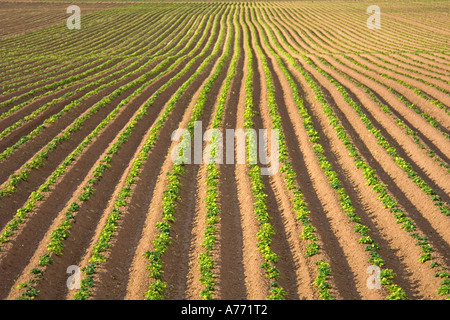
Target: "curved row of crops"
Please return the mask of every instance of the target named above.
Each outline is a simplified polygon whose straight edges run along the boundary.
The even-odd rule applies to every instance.
[[[235,294],[237,299],[449,299],[450,199],[449,97],[450,87],[448,29],[424,19],[415,20],[402,15],[397,7],[411,4],[383,2],[382,30],[367,29],[365,4],[352,2],[263,2],[116,4],[83,15],[81,30],[68,30],[63,22],[48,27],[43,19],[42,28],[1,38],[0,131],[0,258],[0,299],[218,299]],[[261,158],[262,135],[253,134],[260,129],[277,129],[279,170],[268,175],[261,174],[267,165]],[[224,162],[231,149],[221,142],[227,129],[245,129],[245,164]],[[195,133],[206,128],[224,134],[202,137],[201,149],[209,163],[190,164]],[[81,269],[79,288],[68,287],[66,269],[74,264]],[[172,134],[178,129],[186,129],[181,142],[176,147]],[[369,284],[368,270],[377,270],[375,288]]]

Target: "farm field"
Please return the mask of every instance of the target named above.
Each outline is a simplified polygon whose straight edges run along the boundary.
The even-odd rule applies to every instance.
[[[449,1],[147,1],[80,1],[81,29],[68,29],[66,8],[74,3],[0,1],[0,299],[111,300],[260,300],[269,299],[302,300],[388,300],[450,300],[450,34]],[[192,138],[200,133],[235,130],[278,132],[277,162],[251,161],[252,135],[245,140],[245,163],[198,161],[198,142],[173,137],[178,128]],[[381,11],[381,29],[368,28],[368,6],[378,5]],[[203,135],[200,153],[218,157],[220,149],[208,148],[210,139]],[[221,148],[227,161],[241,151],[232,139],[231,148]],[[276,154],[269,143],[258,152]],[[186,163],[174,162],[174,153],[182,156]],[[264,174],[271,165],[274,171]]]

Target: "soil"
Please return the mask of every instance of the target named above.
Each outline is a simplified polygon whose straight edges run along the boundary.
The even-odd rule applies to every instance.
[[[276,283],[286,291],[286,300],[320,300],[316,280],[319,275],[317,261],[329,263],[330,295],[339,300],[385,300],[390,293],[386,287],[376,290],[369,288],[370,254],[341,205],[339,194],[331,184],[314,150],[318,142],[363,225],[367,226],[385,266],[396,274],[393,281],[413,300],[445,300],[437,291],[443,281],[434,274],[450,266],[450,220],[442,211],[450,206],[450,162],[449,69],[449,28],[431,23],[433,15],[439,15],[440,4],[422,3],[413,18],[401,13],[407,2],[385,3],[382,30],[366,29],[366,4],[352,1],[197,3],[151,6],[135,3],[83,3],[83,29],[69,38],[64,26],[66,5],[35,1],[27,2],[0,1],[0,53],[8,58],[0,61],[1,86],[0,115],[23,103],[22,107],[0,118],[0,132],[20,121],[24,121],[0,141],[0,153],[10,148],[75,99],[80,102],[0,161],[0,190],[5,190],[18,174],[27,170],[27,179],[19,181],[11,194],[0,198],[0,233],[4,232],[43,183],[124,99],[132,97],[72,162],[0,246],[0,299],[18,299],[26,290],[19,284],[32,282],[34,268],[42,269],[42,277],[33,285],[39,292],[35,299],[73,300],[77,291],[67,288],[68,266],[87,266],[131,169],[150,135],[162,120],[158,136],[140,170],[104,256],[106,260],[97,266],[90,300],[142,300],[152,282],[145,253],[154,249],[158,221],[162,221],[163,199],[168,184],[167,173],[173,169],[172,151],[178,143],[170,138],[176,129],[186,128],[202,91],[218,66],[228,40],[240,47],[236,70],[226,98],[220,129],[244,129],[249,55],[253,56],[252,100],[254,129],[273,129],[273,115],[279,115],[289,162],[296,175],[293,183],[303,196],[320,249],[314,256],[306,256],[308,242],[300,237],[305,229],[296,215],[294,204],[295,191],[289,189],[285,172],[262,177],[270,222],[275,231],[270,247],[279,259],[274,264],[280,274]],[[219,212],[213,256],[215,281],[213,299],[262,300],[270,296],[271,283],[262,267],[264,259],[258,247],[259,222],[256,217],[249,165],[218,164]],[[204,286],[200,281],[199,258],[206,229],[206,164],[186,164],[170,234],[171,242],[161,257],[166,300],[199,300]],[[363,170],[359,169],[324,112],[325,103],[332,109],[350,142],[415,227],[414,233],[404,230],[368,183]],[[94,170],[149,98],[156,98],[118,150],[89,200],[81,203],[78,199],[94,175]],[[50,150],[50,142],[106,97],[159,66],[166,58],[171,62],[146,79],[156,79],[132,96],[141,84],[130,87],[112,98],[66,139]],[[423,191],[379,143],[335,84],[340,85],[392,148],[436,194],[435,198]],[[50,253],[54,263],[44,267],[39,266],[39,258],[46,253],[54,230],[61,224],[71,203],[80,202],[60,256]],[[207,95],[201,116],[203,132],[210,128],[217,112],[218,98],[232,63],[232,50]],[[297,91],[320,139],[312,143],[293,95]],[[193,76],[217,44],[219,51],[179,97],[176,92]],[[433,250],[431,261],[419,262],[422,252],[415,235],[427,240]],[[46,90],[59,80],[88,71],[79,81]],[[276,113],[269,111],[267,70],[272,79]],[[35,154],[48,150],[47,157],[38,169],[28,168]],[[406,105],[411,103],[438,122],[437,128]],[[182,70],[196,56],[195,63],[155,97],[155,93]],[[119,71],[123,71],[70,96],[65,94]],[[161,117],[173,97],[179,98],[167,118]],[[27,122],[26,117],[46,103],[52,104]],[[109,85],[89,97],[82,97],[105,84]],[[391,110],[385,113],[374,98]],[[315,93],[313,85],[319,88],[323,100]],[[443,109],[433,104],[434,99],[444,104]],[[105,62],[109,63],[99,70],[91,70]],[[172,66],[181,51],[184,57]],[[19,27],[14,16],[23,18]],[[204,55],[199,55],[211,39]],[[241,33],[237,44],[236,27]],[[263,55],[268,69],[263,68]]]

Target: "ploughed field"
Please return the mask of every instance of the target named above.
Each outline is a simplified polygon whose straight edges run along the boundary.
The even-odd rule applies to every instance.
[[[81,29],[67,29],[67,3],[0,2],[0,279],[0,299],[448,299],[450,295],[450,159],[450,33],[447,1],[380,1],[381,29],[368,29],[366,8],[374,3],[361,1],[233,2],[207,2],[133,3],[81,2]],[[172,135],[178,129],[189,135],[229,129],[259,132],[260,128],[278,132],[278,164],[251,161],[249,151],[244,162],[174,162],[173,153],[190,149]],[[204,155],[216,149],[210,148],[207,135],[199,151]],[[231,159],[238,143],[223,151],[223,158]],[[262,172],[270,166],[275,169],[270,175]],[[268,142],[267,151],[275,155]]]

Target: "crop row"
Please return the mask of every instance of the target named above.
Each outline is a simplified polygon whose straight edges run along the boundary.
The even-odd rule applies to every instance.
[[[117,71],[109,74],[103,78],[92,81],[82,87],[76,88],[76,89],[66,93],[60,97],[52,100],[51,102],[45,104],[37,110],[28,115],[11,126],[7,128],[2,132],[0,137],[4,137],[17,128],[25,122],[30,120],[38,116],[41,112],[45,110],[55,103],[63,101],[67,99],[71,96],[78,92],[81,92],[86,90],[101,83],[105,80],[113,77],[122,73],[144,60],[142,58],[136,61],[127,67],[121,68]],[[17,110],[21,107],[28,104],[31,101],[27,101],[23,103],[12,108],[3,114],[1,116],[6,116],[13,112]],[[152,62],[154,61],[153,57],[164,49],[162,48],[152,56],[148,57],[149,61],[142,66],[136,71],[140,71]],[[116,68],[117,58],[112,58],[114,59],[110,59],[97,68],[103,69],[101,67],[108,64],[113,64]],[[151,48],[155,43],[159,43],[163,36],[161,35],[153,41],[144,48]],[[85,97],[89,97],[93,93],[88,93],[82,98],[77,100],[76,102],[72,101],[72,106],[78,102],[82,101]],[[33,100],[40,98],[42,96],[34,96]],[[48,90],[46,94],[51,93],[51,90]],[[108,69],[102,72],[110,72]],[[77,69],[72,71],[76,73]],[[157,47],[162,45],[158,45]],[[101,87],[104,88],[105,86]]]
[[[428,93],[424,93],[424,90],[418,89],[420,88],[415,87],[400,79],[395,78],[381,71],[380,75],[388,80],[392,80],[398,83],[411,90],[418,96],[422,98],[441,109],[444,109],[447,114],[450,114],[447,106],[445,106],[442,102],[437,99],[431,98]],[[425,80],[416,78],[411,76],[407,74],[401,74],[404,76],[420,82],[424,83],[429,86],[448,95],[449,93],[448,91],[430,83],[426,82]],[[376,63],[363,56],[359,56],[364,60],[384,69],[385,70],[397,73],[400,73],[391,68],[386,67]]]
[[[310,136],[314,141],[313,149],[319,161],[321,167],[324,171],[329,180],[331,187],[336,190],[342,209],[348,217],[350,221],[354,223],[354,231],[358,233],[362,236],[358,242],[367,245],[365,249],[370,252],[369,262],[381,268],[385,265],[378,251],[379,247],[369,235],[370,229],[361,223],[361,220],[355,211],[349,196],[338,177],[337,173],[333,169],[331,164],[328,160],[317,133],[312,126],[307,129]],[[293,67],[295,67],[305,79],[308,84],[315,93],[317,99],[322,106],[329,117],[333,114],[321,92],[320,88],[310,76],[282,46],[278,42],[275,36],[269,27],[266,27],[276,48],[283,54]],[[381,283],[388,289],[391,294],[386,298],[390,299],[407,299],[405,291],[391,280],[396,276],[391,269],[383,268],[380,274]],[[274,28],[284,45],[288,46],[292,50],[294,50],[285,40],[279,31]],[[341,137],[345,134],[343,127],[339,125],[339,134]],[[338,126],[337,118],[334,117],[332,122],[335,126]],[[346,141],[345,145],[351,145],[350,141]],[[308,59],[306,56],[302,55],[303,59]],[[352,146],[355,153],[356,149]]]
[[[206,225],[202,243],[204,250],[198,257],[199,263],[199,269],[201,276],[199,281],[204,287],[199,296],[204,300],[209,300],[213,299],[213,294],[215,290],[216,276],[214,273],[215,262],[212,254],[217,241],[216,235],[217,231],[216,223],[217,225],[221,211],[218,200],[219,194],[218,186],[220,175],[219,167],[215,161],[217,149],[217,136],[212,136],[211,141],[209,158],[210,160],[206,165],[206,184],[207,188],[204,200],[206,208]],[[217,101],[216,113],[212,121],[211,128],[218,129],[221,125],[224,111],[231,84],[236,72],[237,63],[240,53],[239,43],[240,37],[240,30],[236,25],[236,14],[233,22],[235,27],[231,29],[235,36],[235,42],[231,64],[229,68],[223,85]],[[222,65],[228,57],[232,49],[232,38],[229,34],[229,40],[226,53],[220,61],[216,72],[220,72]],[[232,16],[230,13],[230,21]]]
[[[410,179],[426,194],[430,196],[433,201],[434,205],[438,206],[440,211],[446,216],[450,216],[450,210],[432,188],[430,188],[427,184],[413,169],[411,165],[406,160],[399,156],[395,148],[390,145],[386,139],[381,133],[379,129],[376,129],[366,114],[362,111],[361,106],[356,103],[350,96],[344,87],[327,73],[321,69],[310,60],[307,60],[309,65],[310,64],[323,75],[332,83],[336,86],[339,92],[343,95],[344,99],[355,111],[364,123],[369,132],[373,134],[377,140],[378,144],[383,147],[386,151],[394,160],[398,165],[401,168],[405,171]]]
[[[181,184],[180,179],[185,174],[184,163],[183,159],[187,156],[185,152],[190,148],[186,147],[192,142],[188,139],[182,139],[177,150],[179,158],[173,165],[171,170],[167,174],[167,179],[168,183],[163,194],[162,205],[162,220],[156,224],[157,233],[153,242],[153,250],[145,252],[144,256],[148,261],[147,269],[149,270],[149,277],[153,280],[145,294],[145,300],[162,300],[166,284],[162,276],[163,272],[163,265],[162,258],[168,247],[171,242],[171,224],[177,221],[175,217]],[[190,120],[187,125],[187,129],[192,136],[195,124],[202,114],[206,103],[206,98],[211,89],[212,85],[216,80],[221,72],[222,64],[216,66],[215,72],[209,78],[201,90],[198,99],[195,103]],[[222,27],[215,47],[213,53],[206,58],[195,74],[179,88],[174,97],[178,99],[186,89],[191,82],[200,75],[209,63],[218,56],[221,44],[227,32],[225,28]],[[223,13],[221,22],[222,26],[226,15],[227,14]]]
[[[274,37],[272,37],[275,44],[291,63],[305,78],[316,94],[316,98],[321,103],[325,113],[329,117],[330,123],[336,131],[338,137],[349,151],[349,155],[354,159],[354,163],[356,167],[364,172],[363,176],[367,180],[367,184],[371,186],[373,190],[379,194],[378,198],[383,204],[394,216],[403,229],[407,231],[412,238],[418,240],[416,244],[421,248],[423,254],[417,259],[422,263],[429,260],[433,260],[430,252],[434,251],[426,237],[419,236],[413,221],[404,213],[393,198],[389,194],[385,186],[378,181],[375,170],[366,163],[358,153],[356,149],[347,136],[344,128],[339,122],[338,118],[334,115],[333,111],[328,105],[320,90],[320,88],[310,77],[292,56],[277,43]],[[397,286],[392,284],[390,280],[386,281],[383,277],[383,272],[391,278],[393,274],[391,269],[384,269],[381,274],[382,284],[390,283],[387,288],[391,291],[391,295],[387,298],[405,298],[404,291]],[[385,265],[374,249],[377,247],[370,238],[365,237],[362,242],[370,244],[365,248],[371,252],[371,262],[379,266]],[[441,294],[445,294],[448,290],[448,275],[445,271],[445,266],[442,266],[443,271],[436,273],[436,275],[444,278],[438,291]],[[306,56],[299,53],[289,44],[286,41],[282,35],[278,32],[283,44],[291,50],[299,55],[309,64],[314,65]],[[439,266],[436,261],[432,261],[429,267],[434,268]],[[317,147],[315,152],[321,153],[321,148]],[[360,230],[368,230],[365,228],[357,228]]]
[[[405,131],[405,134],[410,135],[415,143],[422,149],[427,149],[426,147],[418,136],[418,131],[413,129],[402,120],[396,116],[394,114],[388,105],[385,104],[381,101],[379,99],[370,88],[364,85],[348,75],[327,62],[324,58],[318,58],[320,61],[329,67],[338,72],[357,86],[361,88],[370,96],[371,100],[375,102],[380,108],[383,112],[391,116],[396,124]],[[450,167],[448,163],[447,163],[438,156],[437,156],[435,151],[428,148],[427,155],[432,158],[436,161],[440,162],[440,166],[447,168],[450,174]],[[335,59],[335,61],[340,62],[340,60]]]
[[[53,260],[51,254],[57,255],[61,255],[64,247],[64,242],[69,235],[72,223],[76,217],[76,213],[80,210],[82,203],[88,201],[95,192],[95,185],[99,183],[104,173],[110,166],[115,154],[118,154],[123,143],[127,142],[138,121],[142,120],[147,113],[147,109],[152,106],[159,94],[165,90],[177,79],[189,70],[194,61],[193,61],[164,85],[158,89],[146,103],[142,105],[131,122],[128,125],[120,134],[116,142],[112,145],[98,165],[91,173],[92,177],[83,188],[84,192],[78,197],[79,202],[72,202],[67,210],[65,214],[65,219],[57,228],[52,231],[49,244],[46,246],[49,252],[40,257],[39,267],[43,267],[52,264]],[[126,197],[130,196],[130,192],[131,185],[135,183],[138,170],[150,151],[152,145],[155,143],[158,136],[158,131],[162,126],[169,115],[172,109],[168,107],[152,129],[151,133],[138,159],[134,161],[133,166],[126,181],[127,185],[119,192],[118,198],[115,203],[115,207],[109,216],[98,242],[94,247],[94,252],[89,265],[82,269],[88,277],[81,282],[81,290],[75,294],[75,298],[83,300],[90,296],[90,289],[93,285],[93,278],[91,275],[96,271],[95,267],[104,260],[102,253],[109,247],[108,243],[116,229],[117,222],[122,212],[118,209],[123,206]],[[22,283],[22,287],[27,289],[22,293],[21,297],[27,299],[35,297],[38,293],[33,285],[39,283],[39,278],[33,278],[28,285]],[[143,88],[147,86],[156,79],[152,79],[144,85],[131,96],[121,102],[122,106],[130,101],[132,97],[136,96],[141,93]],[[161,77],[165,73],[160,73],[157,77]],[[204,41],[199,41],[198,46]],[[37,274],[42,275],[42,270]],[[178,64],[175,62],[172,67]],[[204,33],[203,37],[208,34]],[[179,63],[182,58],[177,61]]]
[[[442,127],[437,120],[430,115],[423,111],[417,106],[408,101],[406,98],[391,87],[388,86],[384,83],[374,78],[363,72],[358,72],[362,75],[371,80],[372,80],[381,85],[391,92],[409,108],[421,116],[429,123],[438,130],[442,132],[443,136],[450,140],[450,135],[443,131]],[[346,59],[358,66],[368,70],[368,67],[365,65],[360,63],[351,57],[347,56],[342,57]]]
[[[88,35],[84,35],[84,37],[80,36],[71,46],[70,55],[63,51],[58,53],[46,54],[41,51],[39,54],[30,55],[27,49],[27,57],[23,56],[18,59],[14,59],[14,61],[21,61],[21,65],[25,65],[26,69],[26,74],[30,70],[35,72],[39,70],[41,76],[45,71],[44,67],[48,64],[51,66],[62,61],[78,60],[80,59],[85,60],[89,57],[100,57],[97,55],[93,55],[90,50],[85,52],[90,52],[89,54],[79,51],[74,54],[74,48],[86,48],[86,40],[88,40],[89,46],[91,49],[95,49],[96,47],[106,49],[115,48],[117,53],[123,52],[125,53],[129,51],[134,52],[135,43],[130,43],[130,40],[122,41],[119,47],[115,42],[104,44],[99,43],[95,47]],[[120,35],[122,31],[138,31],[139,27],[144,30],[147,30],[142,27],[149,23],[146,21],[136,20],[134,29],[126,29],[131,27],[129,25],[125,20],[119,25],[114,28],[108,29],[114,31],[119,42],[121,39]],[[40,60],[49,60],[47,59],[52,58],[49,63],[43,64],[32,68],[21,60],[38,62]],[[159,14],[155,14],[155,19],[153,20],[155,31],[158,25],[164,25],[164,21],[157,21],[161,20],[160,16],[163,16],[164,12],[160,12]],[[52,34],[50,30],[47,30],[47,36],[51,37]],[[175,14],[169,16],[171,20],[178,16]],[[48,46],[46,48],[50,53],[53,48]],[[102,25],[98,28],[104,28],[109,26]],[[60,30],[53,30],[53,32],[60,32]],[[125,50],[130,47],[132,49]]]
[[[75,41],[73,37],[65,37],[60,34],[74,34],[66,28],[65,29],[63,24],[45,29],[45,35],[33,39],[39,39],[42,45],[35,42],[17,44],[13,46],[11,44],[3,54],[7,57],[13,57],[22,56],[24,52],[28,58],[30,56],[37,57],[42,56],[43,58],[54,55],[56,56],[73,57],[82,55],[86,56],[86,53],[91,56],[103,55],[102,54],[106,48],[113,48],[119,44],[124,42],[120,31],[129,28],[130,31],[137,30],[136,26],[143,22],[148,16],[144,14],[137,19],[133,12],[127,11],[123,13],[118,12],[115,21],[110,19],[105,23],[99,24],[94,21],[89,21],[91,17],[97,15],[96,13],[84,16],[84,28],[90,32],[85,32],[77,36]],[[90,43],[92,50],[88,49],[82,45],[87,39]],[[94,38],[92,36],[99,33],[97,32],[102,32],[102,37]],[[131,18],[136,19],[136,24],[128,24]],[[112,14],[107,11],[103,11],[101,15]],[[47,43],[51,40],[51,46]],[[126,42],[131,40],[127,38]]]
[[[296,183],[297,176],[289,159],[288,152],[283,131],[281,118],[278,113],[278,107],[275,100],[275,91],[272,77],[268,68],[266,59],[259,45],[258,50],[262,59],[265,74],[268,93],[267,101],[272,119],[273,128],[278,130],[279,134],[279,160],[282,164],[280,171],[284,173],[287,189],[292,191],[293,195],[291,199],[293,210],[295,211],[297,218],[301,223],[303,228],[300,238],[307,242],[305,257],[312,257],[318,254],[321,250],[316,232],[316,228],[312,225],[309,217],[311,213],[305,200],[302,191]],[[317,131],[315,133],[311,123],[311,119],[305,112],[303,101],[300,96],[295,83],[293,79],[283,63],[281,58],[272,48],[269,44],[266,35],[262,33],[262,38],[265,46],[275,58],[277,63],[287,80],[291,89],[291,93],[299,112],[303,112],[304,125],[308,132],[312,134],[310,141],[317,142],[318,138]],[[331,293],[332,285],[328,282],[331,271],[328,262],[322,259],[315,261],[318,270],[318,274],[314,283],[318,289],[320,299],[327,300],[333,300],[334,298]],[[261,24],[257,22],[259,28],[262,28]]]
[[[261,175],[261,170],[257,163],[252,159],[254,150],[251,150],[251,146],[255,146],[255,134],[248,134],[246,147],[247,153],[248,173],[251,181],[252,191],[254,197],[253,210],[259,225],[257,236],[258,241],[257,246],[263,257],[264,263],[260,266],[265,269],[265,275],[270,281],[270,294],[268,299],[273,300],[283,300],[287,292],[279,285],[278,281],[280,273],[276,266],[279,256],[271,249],[272,240],[275,230],[270,222],[271,218],[268,213],[266,200],[267,196],[264,190],[264,184]],[[253,60],[255,57],[253,56],[248,27],[244,24],[244,32],[246,40],[247,56],[247,77],[245,83],[245,91],[246,93],[244,119],[244,129],[250,130],[254,127],[253,118],[255,112],[253,104]],[[245,11],[246,20],[248,20],[248,10]]]
[[[6,195],[9,195],[16,191],[18,185],[21,181],[25,181],[30,169],[38,169],[48,157],[49,152],[54,151],[60,143],[69,139],[72,133],[81,129],[84,122],[113,100],[113,99],[133,86],[140,83],[139,81],[134,81],[116,90],[96,104],[86,113],[76,119],[71,126],[56,137],[41,151],[37,154],[24,166],[25,168],[10,176],[9,180],[0,191],[0,198]],[[30,140],[44,129],[46,123],[52,123],[65,112],[78,105],[83,100],[89,96],[97,94],[101,90],[121,81],[133,75],[134,73],[144,69],[148,65],[160,58],[167,56],[169,57],[163,61],[155,68],[145,74],[145,77],[158,74],[162,70],[169,64],[171,60],[178,57],[178,60],[169,67],[165,73],[173,69],[180,60],[187,57],[181,54],[190,46],[187,46],[182,50],[173,56],[169,56],[175,50],[184,42],[183,40],[189,36],[191,32],[187,32],[178,45],[174,47],[164,54],[151,57],[145,63],[135,70],[127,73],[121,77],[92,91],[78,100],[73,101],[60,112],[45,120],[43,125],[39,126],[26,136],[22,137],[17,143],[0,154],[0,161],[9,156],[21,145]],[[126,70],[127,68],[115,72],[112,76]],[[138,65],[139,61],[135,61],[134,65]],[[192,39],[188,45],[194,41]]]
[[[78,64],[80,60],[85,62],[84,65],[89,66],[86,62],[89,55],[84,55],[70,59],[63,55],[62,62],[67,60],[70,62],[62,68],[54,68],[56,60],[53,60],[47,64],[41,66],[39,65],[33,68],[28,67],[26,71],[28,74],[29,69],[37,73],[39,78],[43,78],[47,81],[52,80],[54,77],[49,77],[49,75],[57,71],[65,73],[58,73],[55,77],[62,77],[70,73],[76,73],[76,71],[71,65]],[[126,56],[127,52],[136,53],[142,49],[138,49],[138,45],[142,47],[146,50],[150,48],[154,49],[149,44],[145,44],[141,42],[127,40],[117,47],[114,57],[121,55]],[[175,26],[175,22],[179,18],[177,14],[173,14],[164,19],[160,19],[160,18],[152,20],[152,27],[151,31],[161,30],[161,33],[169,31],[160,28],[167,23]],[[115,28],[119,34],[122,32],[135,32],[141,30],[143,30],[135,35],[140,35],[148,31],[144,26],[148,25],[148,21],[135,21],[133,25],[137,25],[132,29],[125,29],[126,23]],[[8,86],[15,86],[22,82],[27,82],[26,87],[39,84],[40,81],[32,83],[30,80],[27,81],[16,82]],[[103,44],[102,48],[105,49],[114,48],[114,44],[108,44],[107,45]],[[154,38],[158,35],[158,32],[154,32]],[[51,72],[46,72],[48,65]],[[164,15],[163,13],[159,13],[156,17]],[[150,43],[161,43],[154,40]],[[77,44],[73,44],[72,49],[77,46]],[[33,60],[35,60],[37,56],[32,56]],[[80,44],[86,47],[86,43]],[[25,87],[21,87],[14,90],[20,89]],[[153,37],[150,37],[150,41]],[[71,71],[65,71],[69,69]]]
[[[110,95],[103,98],[97,105],[101,107],[110,102],[113,98],[118,96],[125,90],[138,84],[142,84],[140,88],[133,93],[134,94],[121,101],[116,107],[96,128],[66,159],[43,185],[39,188],[38,193],[40,192],[49,190],[50,186],[55,183],[57,178],[63,174],[68,166],[75,160],[76,156],[80,155],[83,149],[87,147],[95,136],[97,136],[101,129],[105,128],[108,123],[115,117],[123,106],[147,86],[158,78],[154,78],[146,82],[145,81],[152,73],[157,73],[164,64],[160,64],[159,66],[143,75],[139,78],[116,90]],[[13,230],[17,229],[18,224],[22,223],[27,213],[31,211],[35,206],[34,192],[32,193],[26,205],[17,212],[16,216],[5,228],[5,230],[0,238],[0,243],[5,243],[12,234]],[[168,57],[165,62],[167,63],[174,57]],[[184,57],[179,57],[177,63],[181,62]],[[171,66],[175,67],[176,63]],[[160,73],[160,77],[164,74]],[[193,41],[194,37],[190,40]]]
[[[383,83],[377,80],[365,73],[360,73],[364,76],[384,86],[392,92],[410,108],[423,117],[431,124],[435,127],[442,131],[440,127],[438,122],[426,113],[421,111],[418,107],[412,104],[408,101],[402,96],[390,87]],[[345,54],[344,57],[359,66],[367,70],[370,69],[365,65],[359,63],[354,59]],[[295,30],[289,30],[282,24],[277,25],[286,32],[295,32]],[[303,46],[297,46],[297,49],[303,52],[308,53]],[[298,43],[298,40],[295,40],[289,35],[290,40],[294,43]],[[305,36],[312,41],[304,31],[301,36]],[[307,30],[309,27],[305,25],[301,27]],[[447,133],[443,132],[444,136],[449,137]],[[288,14],[288,11],[284,11],[285,14]],[[357,52],[353,54],[358,54]]]
[[[414,87],[414,92],[416,93],[423,98],[424,98],[437,105],[442,108],[446,107],[444,106],[438,101],[429,99],[429,98],[418,89]],[[424,83],[432,87],[436,87],[436,89],[445,93],[447,91],[445,90],[425,81],[426,80],[415,78],[413,77],[408,74],[401,74],[405,76]],[[343,44],[342,39],[341,37],[338,44],[337,42],[329,37],[327,37],[327,40],[333,43],[337,46],[342,46]],[[303,19],[301,24],[302,28],[309,29],[310,27]],[[329,30],[324,25],[321,31],[316,31],[319,32],[323,35],[322,31]],[[392,71],[398,73],[398,71],[389,69],[390,68],[383,67],[384,69]],[[410,88],[411,88],[411,86],[401,81],[402,84]],[[344,30],[342,30],[343,34],[348,34],[348,32]],[[358,41],[360,42],[363,40],[359,38]],[[300,47],[300,49],[304,50],[304,48]],[[384,60],[378,57],[378,59],[382,60],[383,61]],[[355,41],[353,40],[348,40],[353,42]],[[353,53],[356,50],[352,50]],[[397,81],[401,80],[393,79]],[[287,14],[287,12],[283,13]],[[387,53],[383,53],[381,54],[385,54]]]

